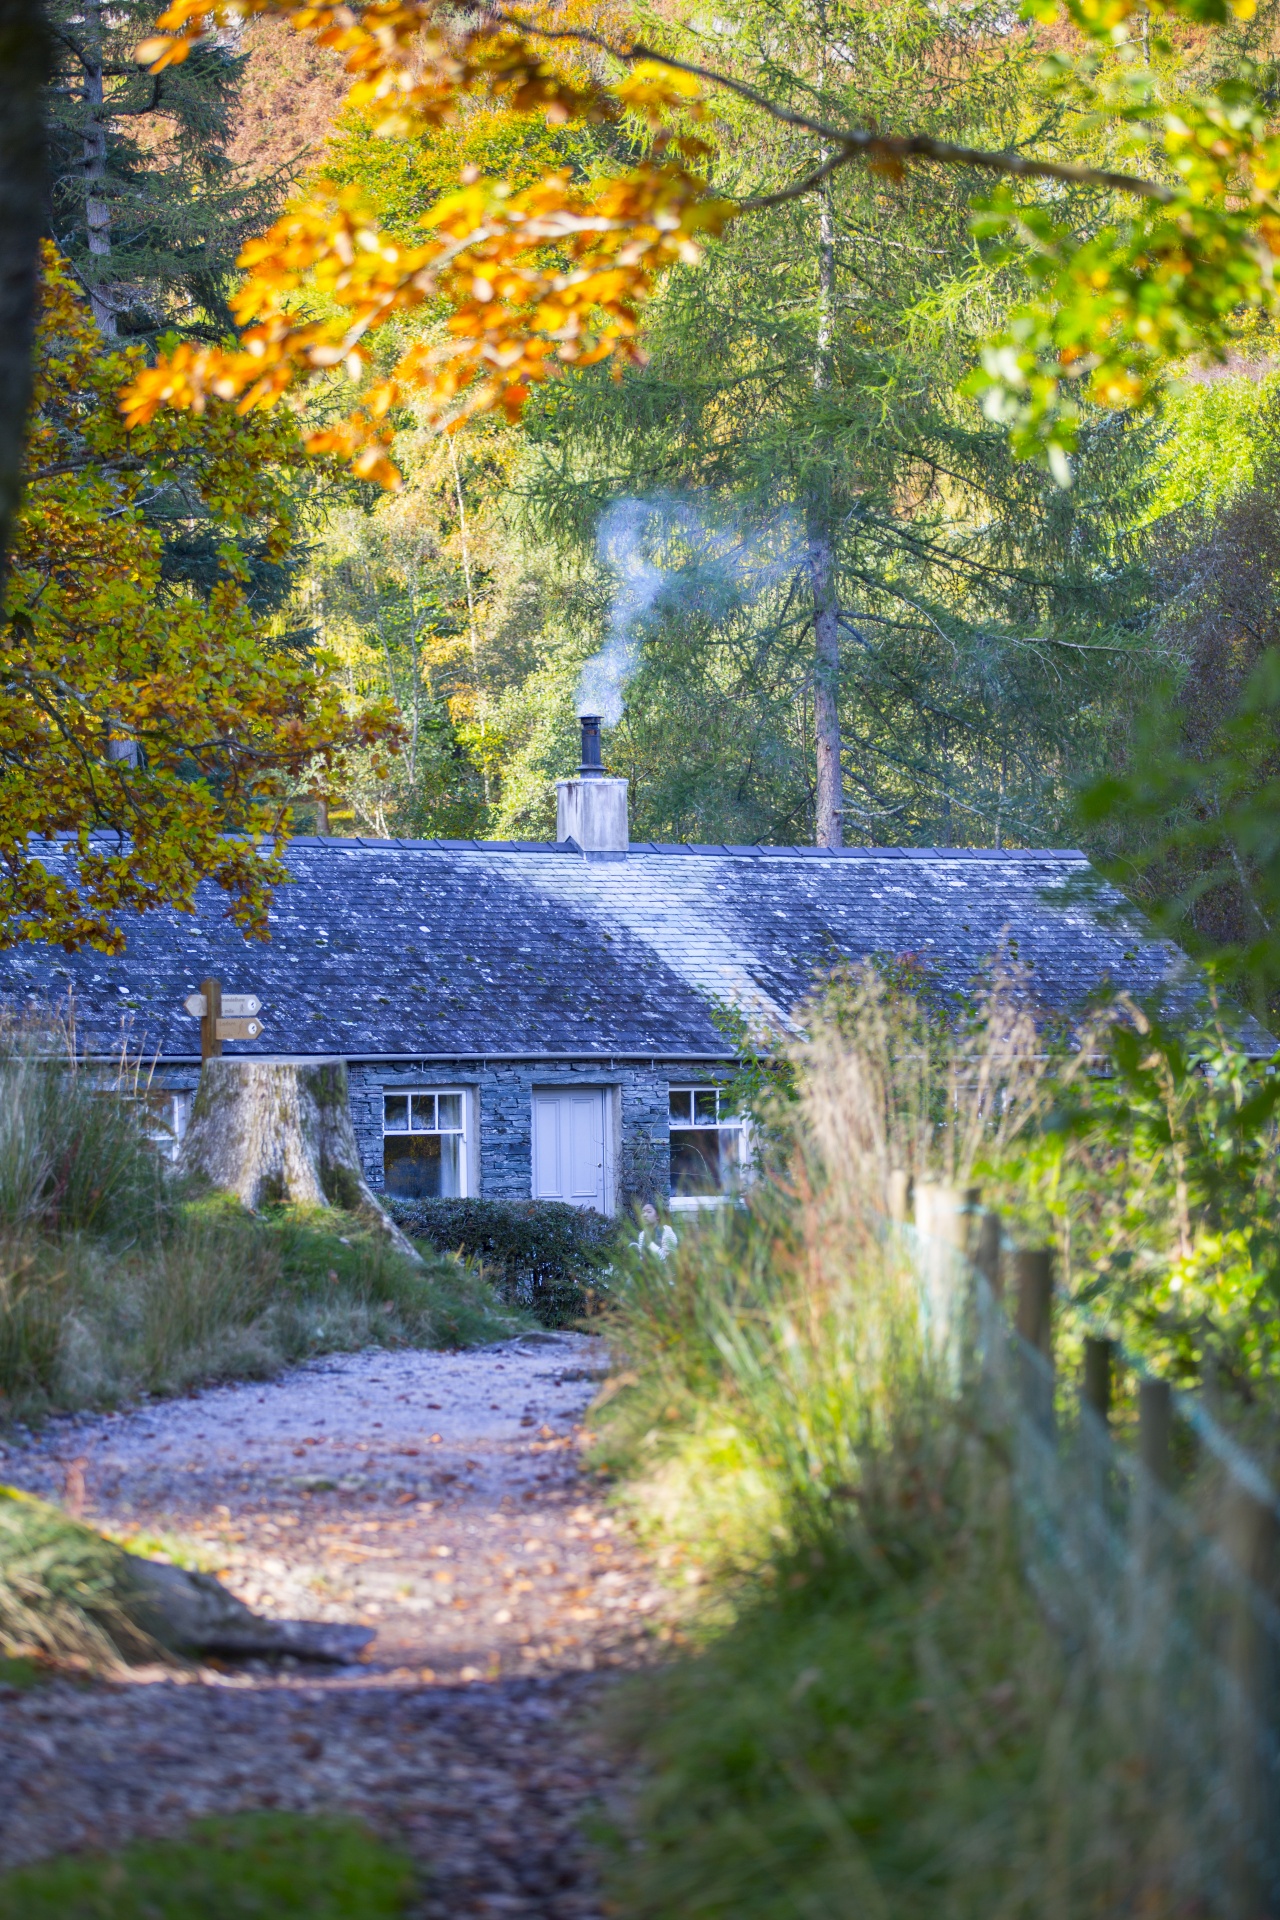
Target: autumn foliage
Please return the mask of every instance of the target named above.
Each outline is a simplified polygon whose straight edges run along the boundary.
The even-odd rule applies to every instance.
[[[465,181],[423,215],[423,244],[410,247],[381,231],[360,195],[321,183],[240,256],[248,275],[232,303],[242,337],[230,350],[183,346],[134,378],[124,401],[130,423],[152,420],[161,404],[199,410],[211,396],[237,401],[243,411],[269,405],[298,380],[340,368],[359,381],[372,358],[368,336],[391,318],[437,302],[448,315],[443,340],[415,340],[387,375],[371,380],[347,419],[307,440],[311,452],[342,454],[360,477],[394,484],[388,416],[411,395],[425,396],[430,414],[443,427],[494,407],[518,415],[532,386],[560,367],[636,357],[641,301],[667,265],[697,258],[699,236],[719,231],[731,207],[713,197],[690,165],[708,151],[701,141],[663,124],[670,109],[697,117],[701,88],[689,77],[643,62],[610,86],[558,69],[521,34],[488,18],[464,27],[450,11],[421,4],[299,9],[251,2],[235,12],[284,12],[300,28],[346,53],[353,107],[374,107],[382,133],[407,134],[450,117],[463,95],[480,92],[518,113],[599,120],[637,114],[652,132],[652,154],[644,163],[585,188],[557,170],[520,193],[501,181]],[[178,33],[140,48],[159,67],[182,56],[211,16],[190,0],[177,0],[160,22]]]
[[[358,198],[322,187],[242,253],[247,276],[234,307],[243,337],[229,349],[183,347],[134,379],[125,398],[130,420],[147,422],[162,405],[200,410],[213,395],[252,410],[338,367],[361,386],[343,422],[312,437],[311,450],[345,455],[359,475],[394,485],[390,417],[409,396],[425,398],[427,417],[445,431],[486,408],[518,413],[533,384],[565,365],[637,358],[638,311],[662,272],[745,209],[716,196],[699,164],[711,149],[690,131],[722,89],[812,138],[820,162],[769,203],[815,191],[837,166],[864,161],[893,176],[921,161],[1011,181],[1047,180],[1102,188],[1118,211],[1086,229],[1059,217],[1060,195],[974,194],[978,231],[1027,266],[1032,296],[987,348],[968,388],[1011,431],[1017,453],[1048,460],[1065,480],[1084,402],[1122,410],[1145,402],[1169,361],[1200,351],[1223,356],[1238,308],[1275,304],[1274,248],[1280,247],[1280,155],[1268,75],[1244,57],[1208,92],[1187,85],[1173,42],[1158,37],[1162,70],[1140,55],[1133,23],[1154,18],[1157,34],[1222,29],[1252,14],[1256,0],[1024,0],[1023,18],[1068,23],[1070,52],[1051,55],[1042,75],[1046,127],[1066,113],[1082,131],[1084,156],[964,149],[915,130],[842,127],[772,101],[734,76],[641,44],[627,25],[578,15],[574,0],[555,7],[464,9],[450,0],[318,0],[175,0],[138,54],[160,70],[229,20],[270,12],[345,56],[352,102],[392,137],[416,135],[453,117],[468,96],[549,119],[633,120],[649,130],[649,158],[586,187],[555,171],[521,194],[496,181],[467,183],[423,214],[424,243],[408,248],[381,231]],[[388,375],[373,371],[369,337],[391,317],[432,301],[445,338],[411,344]]]
[[[198,882],[210,878],[228,893],[231,917],[249,934],[264,934],[270,886],[286,877],[280,856],[291,787],[313,761],[390,734],[386,715],[374,709],[353,721],[324,677],[324,662],[270,648],[249,606],[236,530],[268,523],[268,545],[283,551],[293,534],[286,477],[301,451],[285,417],[245,420],[220,404],[195,417],[168,412],[130,433],[115,404],[119,388],[141,370],[143,348],[108,349],[56,253],[47,246],[26,492],[0,640],[0,943],[37,939],[120,950],[119,914],[165,905],[190,909]],[[162,576],[162,539],[141,508],[167,491],[186,510],[203,512],[226,528],[220,576],[207,597]],[[33,849],[50,834],[72,835],[79,849],[78,888],[47,869]]]

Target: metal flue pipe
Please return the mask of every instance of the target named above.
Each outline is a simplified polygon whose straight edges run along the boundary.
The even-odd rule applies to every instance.
[[[581,720],[581,761],[579,772],[581,778],[603,777],[604,771],[601,757],[600,716],[582,715]]]

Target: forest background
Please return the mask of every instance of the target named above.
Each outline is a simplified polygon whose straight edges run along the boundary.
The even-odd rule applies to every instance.
[[[1274,647],[1280,399],[1269,320],[1242,308],[1225,362],[1184,362],[1142,411],[1085,408],[1069,474],[1017,458],[1005,423],[984,411],[972,370],[1028,294],[1023,262],[972,214],[976,180],[962,170],[843,167],[815,193],[748,218],[661,282],[643,317],[644,366],[587,369],[537,389],[517,420],[487,416],[444,438],[408,405],[395,416],[396,493],[298,456],[297,416],[275,413],[218,466],[199,420],[183,440],[119,458],[160,598],[203,605],[223,629],[227,594],[285,674],[315,664],[356,725],[294,752],[276,790],[304,829],[432,836],[547,836],[554,831],[554,781],[576,765],[576,698],[585,664],[604,647],[625,664],[625,702],[605,740],[610,770],[629,777],[634,839],[1020,846],[1082,839],[1202,952],[1272,941],[1267,860],[1215,826],[1243,787],[1253,807],[1272,776],[1270,707],[1257,689]],[[455,124],[393,141],[343,101],[341,61],[273,20],[227,33],[157,81],[132,59],[157,9],[55,6],[52,228],[66,301],[78,282],[110,360],[168,340],[225,338],[238,248],[311,179],[358,189],[382,228],[405,241],[468,168],[526,186],[557,165],[584,179],[633,159],[640,133],[628,120],[559,126],[465,99]],[[749,2],[697,23],[699,57],[768,93],[847,125],[909,126],[964,145],[1089,156],[1090,123],[1066,93],[1047,108],[1042,66],[1069,27],[1013,27],[999,7]],[[821,155],[812,138],[717,96],[710,131],[716,190],[739,201],[773,193]],[[1208,36],[1186,25],[1142,55],[1205,85],[1236,60],[1271,61],[1274,9]],[[1078,232],[1105,231],[1115,198],[1097,186],[1053,187],[1046,197]],[[824,698],[838,720],[840,812],[820,817],[818,765]],[[85,337],[43,387],[45,413],[85,408]],[[56,462],[28,493],[26,560],[60,523],[40,489],[68,484]],[[429,305],[382,330],[377,363],[447,322]],[[374,737],[389,705],[403,726],[397,754]],[[335,399],[313,388],[300,421],[313,431]],[[108,405],[111,373],[99,366],[91,405]],[[686,28],[664,15],[659,28],[678,47]]]

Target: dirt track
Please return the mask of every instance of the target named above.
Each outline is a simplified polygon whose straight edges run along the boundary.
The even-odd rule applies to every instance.
[[[463,1354],[376,1351],[317,1362],[271,1383],[219,1389],[114,1417],[55,1422],[40,1438],[5,1450],[0,1475],[11,1483],[62,1501],[103,1526],[172,1540],[264,1614],[366,1624],[376,1635],[360,1665],[339,1669],[292,1665],[147,1672],[119,1685],[57,1684],[0,1699],[0,1866],[144,1833],[177,1832],[193,1814],[261,1806],[353,1809],[405,1842],[429,1875],[423,1915],[589,1916],[599,1909],[576,1831],[584,1805],[609,1793],[608,1761],[583,1728],[611,1672],[646,1660],[663,1634],[664,1596],[580,1469],[581,1421],[604,1364],[598,1341],[562,1333]]]

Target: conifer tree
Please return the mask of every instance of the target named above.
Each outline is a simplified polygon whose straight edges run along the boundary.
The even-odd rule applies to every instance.
[[[158,8],[151,0],[50,0],[55,69],[50,92],[51,210],[54,239],[88,294],[95,318],[105,335],[149,336],[171,328],[215,340],[233,330],[225,295],[240,245],[271,213],[281,183],[255,180],[230,162],[227,151],[244,58],[226,36],[198,49],[188,61],[161,74],[149,74],[133,56],[138,41],[152,28]]]
[[[1145,445],[1143,429],[1086,430],[1071,494],[1011,459],[1006,438],[954,391],[979,338],[1012,297],[1006,269],[970,235],[972,179],[842,170],[810,195],[736,225],[698,267],[676,269],[649,309],[648,368],[554,393],[529,426],[542,445],[545,469],[530,485],[543,527],[592,540],[600,504],[621,493],[700,496],[710,517],[792,550],[783,584],[717,631],[673,582],[667,622],[654,618],[633,705],[617,747],[657,815],[641,830],[670,833],[689,798],[689,763],[726,752],[701,794],[695,837],[794,835],[801,822],[821,846],[856,839],[1034,841],[1059,830],[1069,805],[1067,760],[1078,770],[1105,751],[1107,700],[1146,669],[1130,629],[1142,576],[1126,559],[1123,526],[1134,505]],[[822,120],[890,127],[904,120],[951,142],[1014,148],[1026,131],[1032,50],[1011,45],[980,7],[958,17],[911,0],[888,9],[849,0],[749,1],[723,21],[724,43],[705,57]],[[796,130],[760,136],[722,140],[715,188],[750,206],[829,157],[820,142]],[[749,790],[709,721],[723,675],[733,684],[739,742],[753,741]],[[697,644],[708,694],[700,715],[688,699],[689,642]]]

